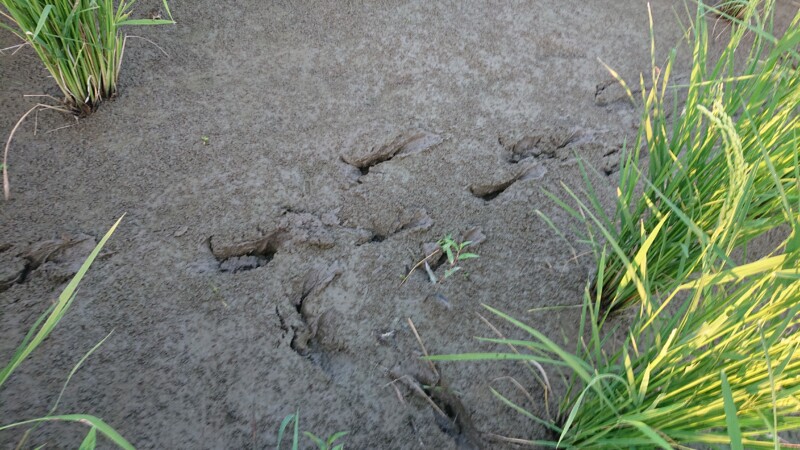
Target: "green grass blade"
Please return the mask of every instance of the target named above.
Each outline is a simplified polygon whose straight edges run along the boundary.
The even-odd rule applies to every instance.
[[[42,11],[41,15],[38,21],[35,29],[30,38],[31,41],[35,41],[37,38],[40,32],[44,26],[47,19],[53,7],[52,5],[46,5]]]
[[[66,415],[47,416],[45,417],[27,420],[6,425],[0,426],[0,432],[5,430],[21,426],[35,424],[44,422],[63,421],[81,423],[93,427],[103,435],[124,450],[134,450],[134,447],[115,430],[99,418],[90,415],[82,414],[70,414]]]
[[[14,357],[0,373],[0,386],[2,386],[14,371],[44,340],[52,331],[66,312],[72,300],[80,282],[97,256],[122,220],[123,214],[114,224],[95,247],[72,279],[60,295],[58,301],[52,311],[41,325],[37,332],[21,352],[16,353]]]
[[[670,450],[674,447],[654,430],[643,422],[632,420],[623,420],[622,423],[630,425],[636,428],[644,434],[648,438],[652,441],[653,444],[658,446],[665,450]]]
[[[113,331],[108,334],[100,341],[96,344],[74,365],[72,369],[68,375],[56,400],[53,406],[48,413],[48,415],[52,415],[56,411],[66,389],[75,373],[76,373],[85,361],[113,334]]]
[[[79,450],[94,450],[96,446],[96,433],[97,429],[93,426],[89,431],[80,445]]]
[[[277,439],[277,443],[276,450],[280,450],[283,439],[284,434],[288,425],[293,421],[298,421],[298,416],[299,410],[298,413],[294,414],[287,415],[280,424]],[[296,438],[294,444],[296,447]]]
[[[722,392],[723,396],[726,421],[729,436],[731,440],[730,444],[732,450],[745,450],[742,441],[742,435],[737,414],[737,409],[733,397],[732,391],[727,377],[724,370],[720,372]]]

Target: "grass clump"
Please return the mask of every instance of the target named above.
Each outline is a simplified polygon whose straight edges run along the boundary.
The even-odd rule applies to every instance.
[[[37,347],[43,343],[62,319],[74,301],[78,285],[105,244],[120,223],[121,217],[99,242],[75,275],[59,296],[58,301],[49,308],[35,323],[23,339],[8,363],[0,372],[0,389],[12,374],[28,357]],[[27,426],[36,427],[46,422],[62,421],[79,423],[89,426],[89,431],[79,448],[83,449],[94,449],[96,445],[98,432],[102,435],[121,448],[133,450],[133,446],[115,430],[101,419],[91,415],[83,414],[54,414],[57,408],[61,398],[71,378],[87,358],[105,341],[106,337],[79,360],[70,373],[55,403],[46,416],[21,421],[9,424],[0,424],[0,432],[10,429]],[[23,448],[31,430],[30,428],[16,448]]]
[[[86,116],[95,110],[101,101],[115,96],[126,40],[119,31],[123,26],[173,24],[166,0],[163,0],[163,7],[171,19],[129,19],[135,0],[120,0],[115,7],[113,0],[77,0],[73,1],[17,0],[0,0],[5,12],[0,9],[0,14],[12,22],[13,26],[0,23],[0,27],[9,30],[34,49],[64,94],[66,105],[77,115]]]
[[[635,142],[623,158],[616,198],[616,214],[611,218],[603,211],[586,176],[590,201],[584,202],[566,188],[579,207],[574,208],[556,199],[571,215],[589,223],[589,242],[594,246],[598,267],[604,241],[620,247],[603,262],[606,272],[601,294],[603,311],[613,311],[637,304],[642,298],[627,268],[638,267],[646,257],[651,292],[662,292],[702,270],[703,252],[707,249],[728,254],[765,232],[785,223],[783,197],[794,203],[800,196],[795,182],[800,142],[800,121],[798,117],[800,97],[800,73],[794,67],[800,59],[800,12],[780,39],[771,36],[773,3],[752,1],[738,4],[745,8],[743,19],[733,21],[730,40],[718,58],[711,58],[706,20],[709,8],[700,1],[691,30],[693,59],[687,85],[673,85],[671,78],[676,55],[674,49],[661,69],[653,56],[650,88],[641,80],[643,111],[640,129]],[[736,61],[735,53],[747,52],[746,39],[752,40],[746,62]],[[645,255],[641,252],[647,236],[656,236]],[[724,257],[717,263],[731,265]],[[708,248],[709,239],[717,245]]]

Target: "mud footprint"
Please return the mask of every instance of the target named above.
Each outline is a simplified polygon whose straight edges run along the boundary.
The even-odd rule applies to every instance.
[[[460,399],[448,386],[434,365],[424,364],[417,357],[398,364],[388,372],[393,384],[400,384],[406,388],[407,392],[420,398],[427,402],[433,410],[435,422],[441,431],[452,438],[456,447],[461,450],[475,450],[485,447],[479,432],[472,421],[472,416]]]
[[[557,152],[577,140],[582,134],[577,130],[564,127],[555,127],[541,130],[535,130],[516,141],[500,138],[499,143],[505,147],[508,153],[507,159],[509,163],[517,164],[529,158],[551,159],[557,157]]]
[[[443,140],[439,135],[425,131],[412,131],[403,133],[397,136],[389,142],[366,153],[359,154],[343,155],[341,157],[344,162],[358,169],[363,176],[369,173],[370,168],[397,157],[404,157],[420,153],[440,144]]]
[[[519,181],[536,180],[543,178],[547,171],[546,167],[537,163],[527,165],[520,170],[517,170],[512,176],[496,182],[486,183],[479,183],[470,185],[469,189],[472,195],[485,201],[492,201],[514,184]]]
[[[56,283],[62,283],[67,281],[76,274],[85,260],[97,244],[95,238],[85,234],[76,235],[65,235],[58,239],[46,240],[34,243],[27,246],[14,246],[10,244],[0,244],[0,292],[5,291],[15,284],[25,283],[33,273],[41,273],[50,281]]]
[[[370,235],[366,236],[358,241],[356,245],[361,245],[372,242],[381,242],[392,236],[403,233],[410,233],[428,230],[434,225],[434,222],[425,209],[422,208],[413,210],[404,210],[396,220],[388,226],[380,227],[376,227],[372,230]]]
[[[331,311],[324,312],[314,319],[308,310],[307,301],[317,296],[343,272],[337,262],[325,267],[317,267],[309,270],[304,277],[301,288],[291,301],[300,319],[301,325],[293,327],[293,336],[290,343],[290,347],[299,354],[305,356],[312,350],[327,351],[336,351],[341,344],[336,340],[335,326],[332,330],[327,326],[336,321],[331,318]]]
[[[233,273],[255,269],[264,266],[270,262],[279,249],[289,238],[288,233],[284,230],[277,230],[257,239],[245,241],[229,245],[214,245],[212,236],[207,241],[209,249],[218,263],[219,272],[228,272]]]

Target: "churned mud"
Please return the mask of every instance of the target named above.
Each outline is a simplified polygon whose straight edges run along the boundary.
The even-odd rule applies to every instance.
[[[494,435],[531,439],[548,438],[546,430],[506,407],[490,393],[493,386],[543,418],[555,415],[558,391],[548,397],[526,368],[514,363],[425,363],[420,355],[502,349],[474,341],[475,336],[496,336],[482,316],[507,335],[520,337],[480,306],[488,304],[530,323],[560,343],[574,340],[579,312],[574,307],[530,312],[536,308],[578,304],[593,267],[583,247],[561,240],[536,213],[538,209],[571,239],[573,223],[544,193],[582,188],[581,157],[604,205],[612,205],[621,149],[635,135],[639,112],[598,60],[610,65],[634,85],[650,65],[646,4],[635,0],[512,2],[239,2],[221,7],[218,1],[171,2],[177,26],[128,30],[156,42],[169,56],[142,39],[128,39],[119,96],[80,122],[47,110],[28,120],[17,134],[9,158],[12,199],[0,206],[0,358],[7,360],[27,330],[55,298],[100,237],[124,213],[124,221],[83,282],[73,307],[53,334],[0,390],[0,424],[47,414],[71,368],[97,341],[114,332],[73,377],[57,411],[99,415],[139,448],[274,448],[279,421],[299,409],[302,428],[323,436],[346,429],[346,449],[509,448]],[[23,94],[60,95],[30,48],[0,54],[0,135],[4,137],[34,101]],[[463,261],[461,271],[442,281],[447,263],[438,256],[400,282],[437,240],[448,234],[472,239],[479,258]],[[683,36],[675,15],[686,16],[682,2],[653,2],[661,56]],[[33,432],[29,447],[76,448],[86,429],[78,425],[44,425]],[[0,447],[14,447],[24,430],[0,432]],[[141,0],[135,13],[144,17],[161,2]],[[1,32],[0,47],[16,44],[8,33]],[[723,43],[725,23],[715,24]]]

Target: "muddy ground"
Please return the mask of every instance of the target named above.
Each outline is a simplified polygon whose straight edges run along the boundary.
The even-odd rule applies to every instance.
[[[610,209],[621,143],[635,134],[638,113],[614,84],[598,58],[632,81],[649,68],[647,4],[634,0],[514,2],[237,2],[236,7],[200,0],[171,3],[177,26],[128,30],[158,44],[169,56],[142,39],[128,39],[118,98],[79,122],[54,112],[42,112],[19,130],[9,156],[12,201],[0,203],[0,355],[5,361],[33,322],[55,298],[96,241],[124,213],[122,224],[83,282],[75,303],[55,332],[0,392],[0,424],[47,414],[72,366],[109,331],[114,333],[74,376],[57,411],[90,413],[102,417],[139,448],[273,448],[281,419],[299,408],[304,429],[323,435],[346,429],[346,448],[371,449],[440,448],[507,448],[493,434],[529,439],[548,438],[545,430],[505,407],[491,395],[490,386],[504,391],[538,415],[549,415],[543,390],[519,364],[442,363],[436,374],[417,360],[423,351],[409,324],[410,318],[430,354],[499,349],[473,340],[493,333],[479,317],[484,303],[513,314],[562,343],[574,339],[579,313],[574,308],[529,312],[533,308],[578,304],[592,266],[582,247],[561,240],[534,212],[541,209],[562,230],[575,224],[542,193],[581,185],[577,158],[586,159],[602,200]],[[35,102],[22,94],[59,94],[31,50],[0,54],[0,134],[4,139],[16,121]],[[462,263],[463,271],[434,286],[420,269],[401,286],[401,278],[424,254],[425,245],[447,234],[482,239],[473,249],[481,257]],[[661,55],[679,40],[688,18],[682,2],[655,2],[653,9]],[[75,448],[86,428],[48,424],[34,431],[29,447]],[[430,391],[442,417],[414,387],[438,383],[449,388]],[[0,446],[14,447],[22,430],[0,432]],[[161,2],[142,0],[135,10],[142,17]],[[533,403],[514,389],[510,375],[529,389]],[[16,43],[11,35],[2,32],[2,48]],[[549,413],[555,412],[557,392],[549,398]],[[796,6],[784,1],[782,18]],[[725,24],[715,24],[723,42]],[[495,320],[511,337],[519,335]],[[441,279],[447,264],[435,269]]]

